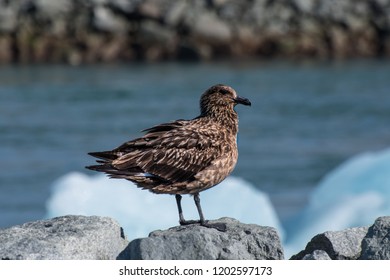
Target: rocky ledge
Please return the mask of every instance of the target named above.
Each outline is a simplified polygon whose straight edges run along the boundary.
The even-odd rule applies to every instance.
[[[32,222],[0,230],[0,259],[6,260],[13,259],[155,259],[206,259],[215,260],[220,259],[231,260],[246,259],[277,260],[284,259],[283,250],[279,237],[275,229],[251,224],[244,224],[231,218],[222,218],[209,223],[225,223],[227,227],[226,233],[212,228],[208,228],[197,225],[179,226],[164,230],[153,231],[147,238],[136,239],[130,242],[125,237],[122,229],[118,223],[110,218],[93,216],[89,217],[81,216],[64,216],[51,219]],[[356,260],[361,259],[368,260],[390,260],[390,217],[379,217],[371,227],[362,227],[346,229],[341,231],[330,231],[317,235],[307,244],[306,248],[292,257],[293,260]]]
[[[199,60],[233,57],[291,57],[340,58],[390,56],[390,0],[340,0],[336,1],[322,0],[245,0],[241,1],[227,0],[189,0],[185,1],[165,0],[87,0],[83,1],[65,0],[0,0],[0,63],[19,62],[25,63],[36,62],[65,62],[73,64],[100,62],[147,60],[153,61],[178,59]]]
[[[278,235],[273,228],[246,224],[230,218],[223,218],[209,223],[222,222],[227,226],[226,232],[221,232],[215,229],[203,227],[198,225],[178,226],[166,230],[153,231],[147,238],[135,239],[129,243],[123,234],[123,230],[115,220],[105,217],[66,216],[47,220],[37,221],[5,229],[0,231],[0,259],[234,259],[283,259],[283,252]]]

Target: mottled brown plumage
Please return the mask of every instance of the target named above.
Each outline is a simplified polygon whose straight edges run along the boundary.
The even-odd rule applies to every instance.
[[[111,151],[89,153],[98,159],[99,165],[87,166],[88,169],[104,172],[113,178],[122,178],[134,182],[137,186],[155,193],[175,194],[180,218],[180,225],[194,222],[184,220],[181,208],[181,194],[193,194],[200,217],[200,224],[206,225],[200,206],[199,193],[218,184],[228,176],[234,168],[238,157],[236,138],[238,130],[238,116],[234,109],[236,104],[251,105],[248,99],[239,97],[231,87],[223,85],[215,85],[205,91],[201,97],[200,102],[201,115],[191,120],[179,120],[169,123],[164,123],[145,130],[145,135],[141,137],[127,142]]]

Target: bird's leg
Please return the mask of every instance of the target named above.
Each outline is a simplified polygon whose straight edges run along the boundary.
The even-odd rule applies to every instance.
[[[181,201],[182,197],[180,194],[176,194],[175,196],[178,209],[179,215],[179,222],[181,225],[185,223],[185,219],[184,218],[182,209],[181,205]]]
[[[196,193],[194,196],[195,206],[196,204],[197,209],[200,219],[200,224],[202,225],[204,225],[208,222],[206,221],[205,221],[203,213],[201,208],[200,201],[199,193]]]
[[[222,223],[217,223],[209,224],[204,218],[204,216],[201,208],[200,201],[199,193],[196,193],[194,196],[195,205],[196,205],[199,214],[200,220],[200,224],[203,226],[210,228],[214,228],[220,231],[225,232],[226,230],[226,224]]]
[[[226,224],[222,223],[217,223],[209,224],[204,218],[204,216],[201,208],[200,201],[199,193],[198,193],[194,195],[195,206],[196,205],[200,219],[201,220],[185,220],[183,214],[181,203],[182,196],[180,194],[176,194],[175,196],[177,204],[179,215],[179,221],[180,225],[186,225],[198,223],[203,226],[206,227],[210,228],[214,228],[220,231],[226,231]]]
[[[182,209],[181,205],[181,201],[182,197],[180,194],[176,194],[175,196],[177,204],[179,215],[179,221],[180,225],[186,225],[190,224],[199,223],[199,221],[192,221],[194,220],[186,221],[184,218]]]

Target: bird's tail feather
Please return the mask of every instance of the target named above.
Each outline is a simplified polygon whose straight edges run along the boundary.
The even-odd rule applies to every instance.
[[[92,170],[100,172],[103,172],[110,175],[115,175],[134,176],[142,176],[139,174],[143,174],[141,175],[145,176],[142,172],[142,170],[138,168],[136,168],[125,170],[120,170],[114,167],[109,163],[102,161],[96,161],[101,163],[103,164],[97,165],[86,166],[86,168]]]
[[[118,156],[117,154],[111,151],[105,151],[101,152],[93,152],[87,153],[90,155],[97,158],[105,160],[114,160],[119,157]]]
[[[96,171],[103,172],[107,172],[112,169],[112,167],[108,165],[104,164],[102,165],[96,165],[86,166],[85,168]],[[100,162],[99,160],[98,162]]]

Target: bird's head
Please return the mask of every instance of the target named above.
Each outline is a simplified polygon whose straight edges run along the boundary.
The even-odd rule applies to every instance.
[[[201,97],[200,101],[201,115],[205,116],[206,115],[214,115],[223,114],[227,112],[234,112],[234,106],[238,104],[242,104],[247,106],[251,106],[251,102],[248,99],[238,96],[235,90],[227,85],[218,84],[211,87],[205,91]]]

